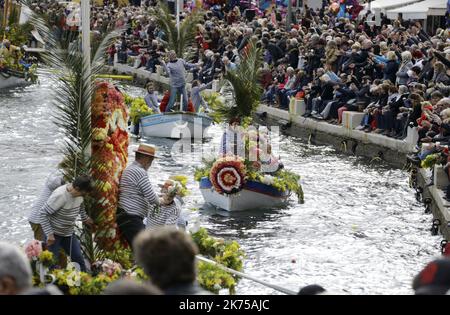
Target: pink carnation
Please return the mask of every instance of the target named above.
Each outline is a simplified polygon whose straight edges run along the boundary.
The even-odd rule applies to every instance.
[[[28,258],[30,259],[37,258],[42,252],[42,246],[41,242],[37,240],[32,240],[34,241],[29,242],[25,248],[25,252]]]

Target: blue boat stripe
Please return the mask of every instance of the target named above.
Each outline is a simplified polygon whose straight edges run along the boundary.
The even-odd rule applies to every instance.
[[[283,197],[287,196],[287,193],[279,190],[273,187],[259,182],[251,181],[247,181],[242,189],[246,189],[255,192],[275,197]],[[208,177],[203,177],[200,182],[200,189],[209,189],[213,187],[211,182]]]

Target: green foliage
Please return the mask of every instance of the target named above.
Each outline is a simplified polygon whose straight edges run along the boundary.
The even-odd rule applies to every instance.
[[[210,171],[211,167],[209,166],[203,166],[205,167],[196,168],[194,173],[194,177],[195,181],[199,181],[204,177],[208,177],[209,179]]]
[[[434,166],[435,165],[441,162],[442,158],[440,154],[438,153],[434,154],[431,154],[426,156],[426,157],[421,163],[421,167],[424,168],[433,168]]]
[[[19,25],[10,25],[8,29],[7,30],[3,29],[0,25],[0,32],[1,36],[5,35],[6,38],[10,41],[12,45],[18,46],[22,46],[26,44],[33,29],[32,25],[29,23],[25,23],[27,24]]]
[[[173,175],[169,177],[169,179],[179,183],[181,186],[181,188],[178,194],[181,197],[187,197],[185,196],[189,195],[189,191],[187,187],[188,179],[188,177],[184,175]]]
[[[62,130],[65,138],[62,152],[65,158],[63,168],[66,179],[70,181],[81,174],[90,174],[91,158],[89,153],[92,135],[90,107],[84,104],[90,104],[95,88],[94,79],[102,70],[107,49],[120,33],[116,32],[106,33],[97,49],[93,51],[93,56],[90,67],[91,71],[88,74],[88,66],[80,48],[80,43],[75,41],[73,45],[68,46],[68,39],[59,39],[55,35],[52,23],[46,15],[34,11],[30,19],[30,23],[46,41],[46,53],[41,55],[46,63],[52,68],[56,70],[52,75],[55,82],[55,104],[56,110],[54,116],[56,126]],[[31,8],[29,1],[22,1],[27,5]]]
[[[197,24],[202,23],[203,15],[200,11],[195,11],[190,14],[180,22],[180,28],[178,32],[175,18],[170,14],[170,10],[164,2],[160,1],[156,7],[150,8],[150,13],[159,27],[161,28],[164,33],[168,48],[175,51],[178,57],[186,57],[189,45],[194,44]]]
[[[300,182],[301,177],[293,172],[283,169],[274,174],[274,182],[273,186],[281,191],[290,191],[296,193],[299,203],[304,203],[304,195],[301,183]]]
[[[53,264],[54,264],[54,260],[53,253],[47,250],[43,251],[42,251],[38,258],[38,259],[44,266],[49,267]]]
[[[218,110],[224,106],[224,99],[220,94],[216,92],[211,92],[213,93],[202,93],[203,98],[204,100],[213,111],[208,115],[217,123],[221,123],[223,119],[221,114],[219,114]]]
[[[121,244],[117,242],[112,250],[108,250],[106,253],[105,258],[110,259],[120,264],[123,268],[128,269],[129,269],[133,268],[134,260],[132,252],[130,248],[124,248]]]
[[[217,103],[214,108],[216,119],[227,122],[234,118],[241,118],[241,125],[244,126],[248,125],[259,104],[262,91],[260,83],[260,70],[262,63],[262,50],[256,46],[256,42],[251,41],[241,57],[241,62],[235,71],[228,71],[224,76],[224,80],[228,81],[232,87],[231,95],[227,94],[224,104]]]
[[[230,274],[223,270],[209,263],[200,261],[198,264],[198,281],[202,287],[211,292],[218,294],[221,289],[226,288],[229,290],[230,294],[235,294],[236,279]]]
[[[126,104],[130,106],[130,118],[133,124],[135,125],[139,124],[140,119],[146,116],[148,116],[154,114],[154,113],[147,105],[143,97],[138,97],[134,98],[127,95],[125,99]]]
[[[226,267],[239,271],[241,271],[243,267],[244,252],[240,249],[240,245],[235,241],[227,241],[209,236],[207,231],[203,227],[196,232],[192,234],[192,238],[199,248],[200,254],[209,258]],[[214,265],[203,262],[199,262],[199,269],[198,278],[199,284],[207,290],[216,293],[222,289],[228,289],[231,295],[235,293],[235,287],[239,279],[238,277],[234,276]]]

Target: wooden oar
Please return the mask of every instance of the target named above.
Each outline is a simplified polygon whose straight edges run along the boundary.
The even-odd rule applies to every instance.
[[[297,292],[272,284],[266,282],[258,279],[254,277],[243,273],[224,266],[214,261],[204,257],[200,255],[196,255],[197,259],[214,265],[225,271],[246,279],[248,279],[263,285],[271,288],[288,295],[297,295]]]

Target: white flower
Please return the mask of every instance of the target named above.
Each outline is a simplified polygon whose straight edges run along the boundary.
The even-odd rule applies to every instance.
[[[269,185],[273,185],[274,183],[274,177],[270,175],[264,175],[264,176],[261,182],[264,184]]]
[[[206,163],[210,163],[214,162],[216,158],[215,155],[211,154],[205,154],[203,157],[203,158]]]
[[[201,226],[199,221],[198,219],[194,219],[196,220],[192,223],[194,224],[189,224],[188,227],[189,232],[193,234],[194,233],[198,232]]]

